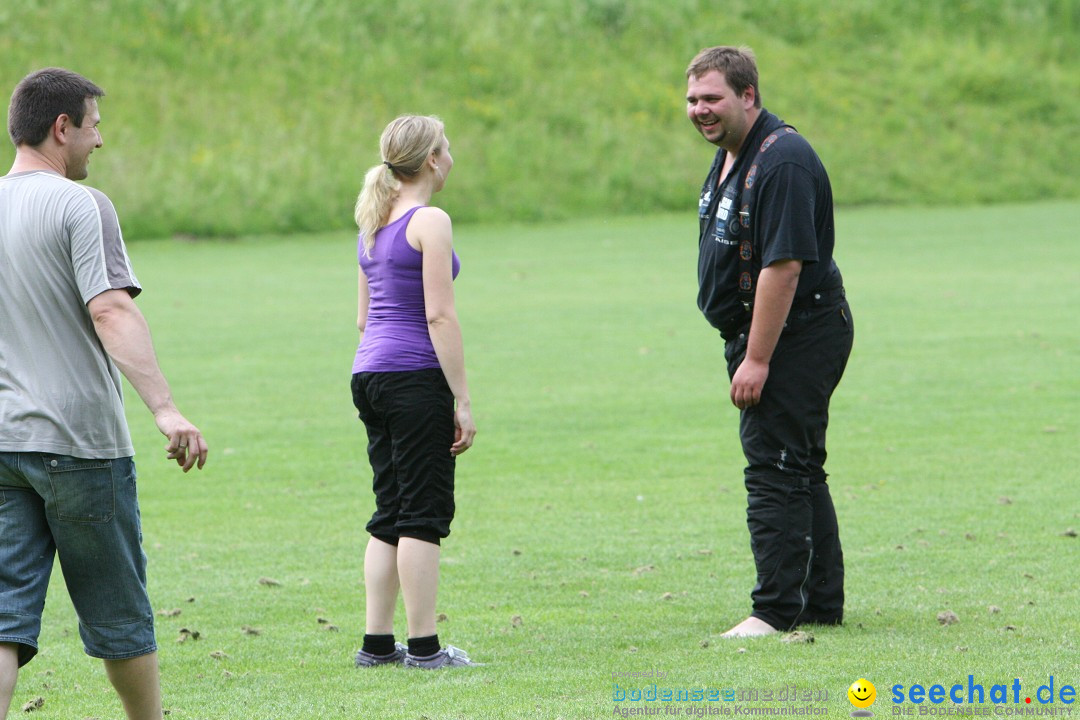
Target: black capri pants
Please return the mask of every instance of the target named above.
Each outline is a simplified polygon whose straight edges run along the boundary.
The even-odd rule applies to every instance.
[[[354,404],[367,430],[369,459],[372,468],[376,510],[365,528],[373,536],[394,546],[402,536],[437,544],[448,535],[455,510],[454,493],[455,458],[449,452],[455,436],[454,419],[454,397],[440,368],[397,372],[360,372],[352,376],[351,386]]]

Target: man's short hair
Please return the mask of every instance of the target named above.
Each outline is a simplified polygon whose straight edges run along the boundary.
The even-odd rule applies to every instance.
[[[24,145],[35,147],[44,141],[57,117],[63,114],[68,115],[76,126],[81,128],[85,113],[87,99],[105,96],[104,90],[81,75],[65,69],[52,67],[39,70],[25,77],[16,87],[12,95],[8,117],[9,136],[16,147]]]
[[[755,93],[755,107],[761,107],[761,96],[758,83],[758,72],[755,55],[749,47],[717,46],[701,50],[694,58],[686,70],[687,77],[700,77],[711,71],[717,71],[723,74],[728,84],[740,96],[751,86]]]

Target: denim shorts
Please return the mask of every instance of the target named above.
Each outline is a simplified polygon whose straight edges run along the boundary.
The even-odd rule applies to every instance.
[[[0,452],[0,642],[18,644],[20,666],[30,661],[37,652],[42,612],[55,556],[59,557],[66,586],[79,619],[79,630],[87,655],[105,659],[127,659],[156,651],[153,614],[146,588],[146,558],[143,552],[134,463],[131,458],[97,460],[34,452]]]

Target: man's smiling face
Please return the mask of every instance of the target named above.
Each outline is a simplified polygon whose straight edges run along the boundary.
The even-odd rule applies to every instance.
[[[754,107],[754,88],[747,88],[741,96],[729,85],[723,73],[713,70],[701,76],[688,77],[687,104],[687,116],[706,140],[735,154],[741,146],[752,124],[748,115]]]

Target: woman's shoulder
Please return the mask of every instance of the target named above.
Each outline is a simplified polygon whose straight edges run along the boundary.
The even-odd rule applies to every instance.
[[[436,207],[424,206],[417,210],[413,215],[408,228],[408,236],[422,241],[446,238],[448,240],[452,233],[452,225],[450,217],[444,210]]]
[[[443,225],[449,226],[451,223],[450,215],[440,208],[432,206],[422,206],[417,208],[412,218],[413,222],[417,222],[434,226]]]
[[[424,206],[414,213],[406,231],[406,239],[414,249],[424,252],[425,247],[450,247],[452,243],[452,227],[449,215],[438,207]]]

